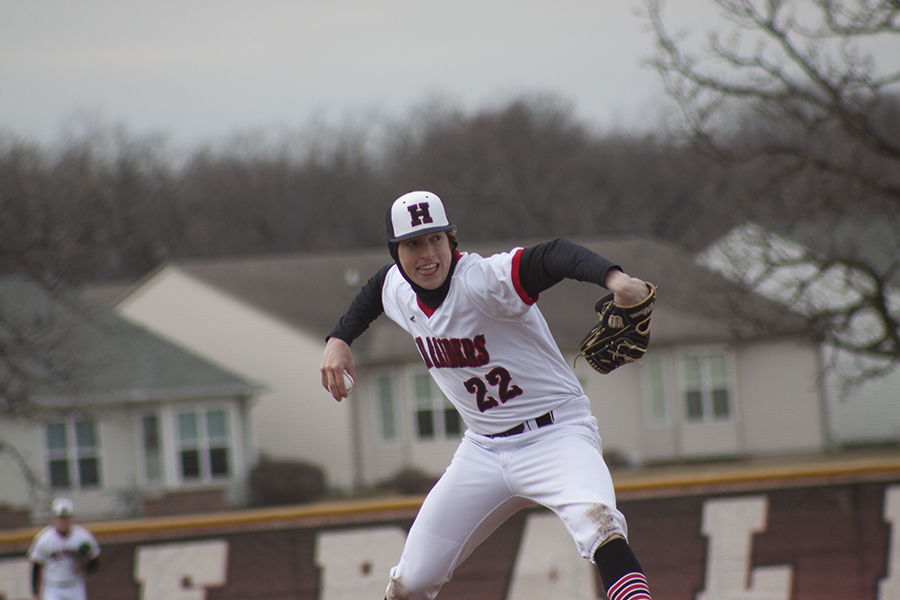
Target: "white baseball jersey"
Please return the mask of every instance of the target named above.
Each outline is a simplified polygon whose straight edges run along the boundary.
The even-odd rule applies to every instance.
[[[28,552],[28,559],[43,566],[42,578],[45,586],[66,588],[83,585],[84,581],[84,574],[76,571],[77,554],[78,548],[85,543],[90,544],[92,551],[90,555],[91,560],[100,555],[100,547],[93,535],[87,530],[79,525],[73,524],[68,534],[64,537],[52,526],[45,527],[34,539]]]
[[[469,428],[480,435],[498,433],[547,413],[569,400],[584,397],[582,387],[566,363],[541,312],[520,284],[518,263],[523,249],[518,249],[484,258],[476,254],[461,253],[447,296],[436,309],[431,309],[420,302],[396,265],[388,271],[382,290],[382,301],[386,315],[412,335],[433,378],[458,411]]]

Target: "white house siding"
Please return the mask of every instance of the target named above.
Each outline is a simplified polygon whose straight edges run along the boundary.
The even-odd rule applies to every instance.
[[[319,465],[326,471],[330,486],[349,490],[353,481],[352,460],[350,403],[336,403],[322,387],[318,369],[324,342],[306,335],[209,285],[192,278],[176,267],[171,266],[164,269],[118,306],[121,314],[212,361],[266,387],[251,410],[253,433],[258,450],[273,458],[302,460]]]
[[[109,411],[91,411],[91,415],[95,420],[99,439],[100,463],[100,486],[82,489],[50,489],[46,487],[49,480],[44,426],[31,421],[4,421],[0,427],[0,439],[14,447],[27,462],[30,469],[42,482],[43,489],[39,491],[36,506],[29,492],[29,487],[18,466],[6,453],[0,455],[0,502],[18,508],[31,508],[33,520],[39,523],[49,518],[49,501],[56,496],[64,496],[73,500],[79,520],[131,516],[125,494],[134,491],[134,432],[122,414]],[[73,480],[76,465],[71,464]]]
[[[645,428],[644,427],[642,449],[639,455],[632,457],[638,462],[646,460],[668,460],[679,455],[680,440],[679,431],[670,423],[663,425],[648,424]]]
[[[837,367],[827,372],[827,410],[829,418],[829,434],[833,442],[840,444],[850,444],[895,443],[900,437],[900,368],[895,368],[893,372],[882,377],[871,379],[846,391],[842,389],[840,378],[844,362],[852,362],[851,358],[842,353],[837,359]],[[825,350],[827,359],[832,359],[834,350],[830,347]]]
[[[746,452],[757,455],[780,453],[821,451],[826,444],[822,414],[820,387],[817,378],[818,368],[815,348],[788,342],[772,342],[749,345],[736,352],[736,377],[740,416],[744,428],[743,447]]]
[[[98,490],[96,501],[90,501],[86,508],[95,508],[98,514],[113,517],[135,517],[138,487],[141,483],[138,476],[139,464],[135,439],[140,437],[137,433],[131,411],[126,409],[118,409],[92,413],[97,423],[100,442],[101,458],[102,490]]]
[[[641,415],[640,386],[640,366],[636,364],[624,366],[614,372],[604,375],[592,370],[583,358],[575,361],[574,357],[567,357],[570,365],[575,364],[574,371],[591,403],[593,415],[597,418],[604,452],[611,461],[615,456],[638,462],[644,454],[643,443],[644,439]]]
[[[41,479],[44,475],[43,458],[43,436],[39,428],[23,421],[13,421],[4,418],[0,423],[0,439],[7,446],[15,449],[27,463],[32,472]],[[0,452],[0,504],[6,504],[12,507],[21,508],[30,506],[29,487],[26,479],[13,455],[9,451]]]
[[[685,458],[712,458],[736,456],[744,453],[740,439],[742,433],[738,421],[735,419],[730,421],[698,424],[684,423],[681,430],[681,451],[679,456]]]

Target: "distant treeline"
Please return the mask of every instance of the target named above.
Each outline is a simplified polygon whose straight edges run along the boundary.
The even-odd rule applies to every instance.
[[[745,193],[759,177],[751,170],[732,171],[690,146],[647,134],[597,133],[574,119],[567,105],[555,100],[519,99],[499,108],[468,114],[454,109],[422,111],[404,123],[251,135],[176,155],[163,139],[137,136],[110,126],[48,147],[8,135],[0,137],[0,272],[22,272],[71,283],[140,277],[166,259],[330,249],[384,244],[384,212],[394,197],[414,189],[429,189],[444,198],[462,243],[506,238],[638,234],[659,237],[695,251],[750,216],[779,218],[786,209],[786,195],[768,190],[748,205]]]

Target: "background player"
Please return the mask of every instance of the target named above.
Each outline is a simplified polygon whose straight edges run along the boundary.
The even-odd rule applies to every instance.
[[[612,481],[603,457],[596,419],[591,415],[590,402],[558,348],[536,303],[540,293],[566,277],[599,285],[612,290],[619,305],[635,305],[649,295],[650,287],[604,258],[567,240],[560,239],[484,258],[457,250],[455,231],[439,198],[430,192],[412,192],[396,199],[387,213],[388,246],[394,262],[381,269],[365,285],[328,338],[321,365],[322,383],[338,401],[348,396],[343,374],[356,375],[350,344],[383,312],[412,335],[433,378],[461,415],[468,428],[448,468],[426,498],[412,526],[398,564],[392,569],[386,597],[391,600],[432,599],[470,553],[509,516],[534,502],[552,509],[565,523],[582,555],[596,563],[610,600],[650,600],[644,573],[628,544],[625,518],[617,509]]]
[[[32,562],[32,588],[34,600],[87,600],[85,575],[96,570],[100,553],[99,545],[91,533],[81,526],[73,524],[74,507],[72,502],[65,498],[56,498],[51,505],[52,523],[37,534],[28,552],[28,557]]]

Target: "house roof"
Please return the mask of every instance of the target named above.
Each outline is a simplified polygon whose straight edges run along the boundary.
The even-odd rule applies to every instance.
[[[792,226],[774,227],[774,231],[809,248],[826,260],[836,259],[846,261],[851,264],[863,264],[868,265],[893,285],[900,286],[900,215],[879,215],[851,218],[842,216],[829,219],[808,220]]]
[[[81,403],[138,402],[177,398],[190,398],[253,394],[258,386],[152,333],[116,314],[110,309],[67,290],[57,289],[51,290],[33,281],[15,277],[0,277],[0,337],[6,356],[0,365],[3,372],[4,392],[25,394],[40,405],[60,405],[76,399]]]
[[[656,344],[723,342],[743,338],[802,333],[806,324],[803,319],[788,312],[785,308],[749,293],[693,261],[690,255],[669,244],[657,240],[630,238],[574,239],[579,243],[620,264],[625,271],[658,285],[658,293],[652,336]],[[323,340],[346,310],[353,298],[368,278],[391,260],[385,247],[359,250],[177,261],[174,266],[194,277],[297,328]],[[575,350],[597,317],[593,310],[594,303],[607,291],[596,286],[567,280],[542,293],[538,303],[562,350]],[[385,318],[380,318],[353,346],[358,359],[377,363],[418,356],[405,332]],[[544,240],[519,240],[493,244],[460,242],[460,250],[488,255]]]

